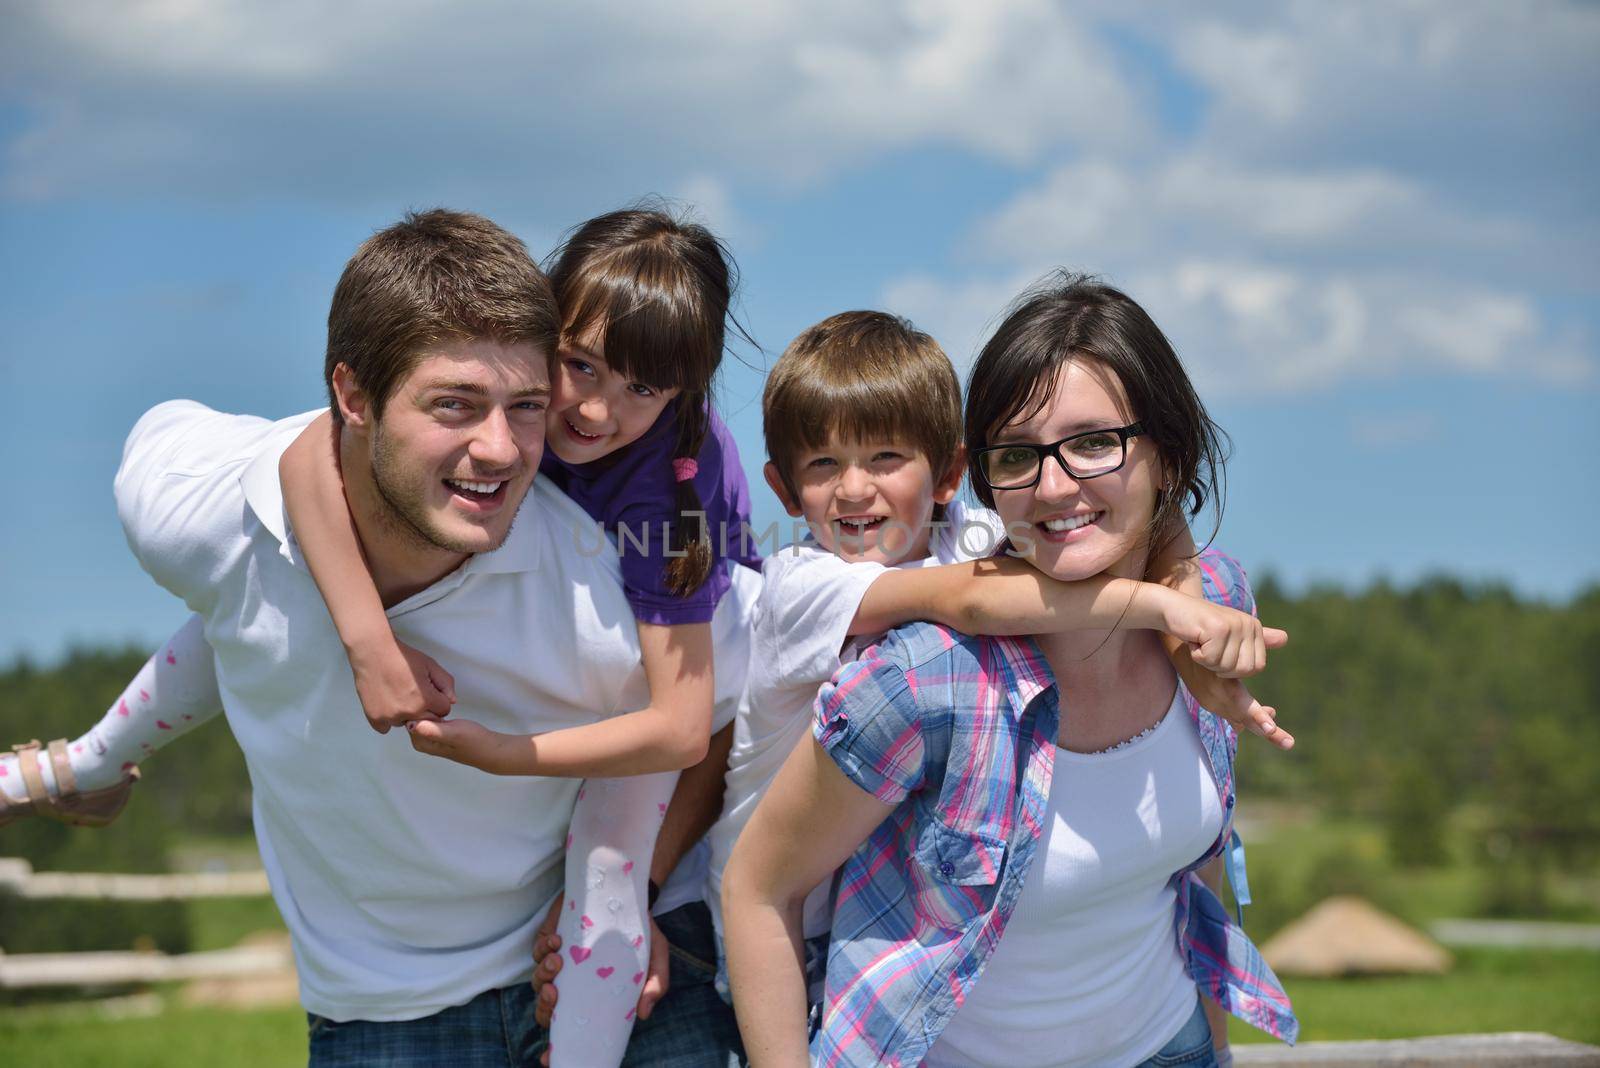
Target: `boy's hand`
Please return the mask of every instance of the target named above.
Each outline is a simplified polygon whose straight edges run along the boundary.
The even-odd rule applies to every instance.
[[[428,655],[391,637],[389,640],[351,648],[349,652],[358,696],[370,725],[380,734],[417,720],[434,720],[448,715],[455,700],[453,676]]]
[[[1223,678],[1238,678],[1257,674],[1266,667],[1266,650],[1284,647],[1288,640],[1288,633],[1280,629],[1265,627],[1253,615],[1175,592],[1163,599],[1164,632],[1188,644],[1195,663]]]
[[[1285,751],[1294,745],[1294,737],[1275,723],[1276,710],[1260,704],[1240,679],[1222,677],[1197,663],[1188,644],[1167,636],[1164,643],[1181,679],[1202,707],[1232,724],[1237,731],[1257,734]]]
[[[534,948],[535,964],[532,981],[536,996],[535,1020],[548,1029],[559,997],[555,980],[562,968],[561,939],[555,932],[564,896],[559,894],[537,932]],[[637,1019],[647,1019],[669,988],[670,946],[652,918],[649,956],[646,975],[635,1010]],[[549,1051],[541,1056],[541,1065],[549,1066]]]
[[[510,775],[535,774],[528,736],[505,734],[493,731],[473,720],[411,720],[406,725],[413,748],[419,752],[455,761],[493,774]]]

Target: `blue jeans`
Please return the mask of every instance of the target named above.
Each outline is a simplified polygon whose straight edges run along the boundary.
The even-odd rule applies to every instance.
[[[732,1009],[716,991],[716,944],[709,910],[703,902],[692,902],[655,919],[670,945],[669,991],[647,1020],[636,1022],[622,1068],[737,1068],[747,1063]]]
[[[440,1064],[458,1068],[535,1068],[548,1042],[548,1032],[534,1020],[534,995],[528,983],[483,992],[465,1004],[417,1020],[336,1022],[308,1013],[310,1068],[431,1068]],[[697,901],[655,919],[670,944],[669,991],[647,1019],[636,1022],[622,1068],[740,1068],[746,1063],[732,1011],[715,991],[715,947],[709,909]]]
[[[455,1068],[517,1068],[535,1064],[547,1041],[547,1033],[534,1019],[535,1000],[529,983],[484,992],[466,1003],[417,1020],[335,1022],[308,1012],[309,1068],[427,1068],[447,1064]]]
[[[1154,1055],[1135,1068],[1165,1068],[1182,1065],[1186,1068],[1215,1068],[1216,1064],[1210,1026],[1201,1003],[1197,997],[1195,1010],[1180,1030]]]

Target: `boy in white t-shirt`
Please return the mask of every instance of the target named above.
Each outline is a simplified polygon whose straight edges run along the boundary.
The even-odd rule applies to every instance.
[[[722,816],[709,835],[712,852],[708,897],[721,939],[721,877],[739,835],[791,750],[807,736],[817,689],[887,629],[916,619],[936,621],[967,633],[1020,634],[1122,626],[1163,630],[1173,637],[1179,670],[1246,726],[1271,736],[1271,718],[1237,682],[1225,682],[1264,638],[1253,617],[1206,602],[1175,559],[1168,565],[1178,588],[1105,576],[1072,584],[1051,580],[1020,560],[994,554],[1007,537],[996,514],[955,501],[964,468],[959,384],[948,358],[933,339],[896,315],[860,311],[837,314],[806,330],[789,345],[768,376],[763,401],[767,482],[792,517],[803,517],[811,533],[766,559],[752,645],[748,705],[735,722]],[[806,900],[804,930],[820,978],[819,940],[829,929],[828,885],[824,884]],[[1018,549],[1028,532],[1016,531]]]

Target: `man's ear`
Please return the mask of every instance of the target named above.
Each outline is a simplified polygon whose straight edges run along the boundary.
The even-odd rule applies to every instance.
[[[802,513],[798,500],[792,495],[779,470],[774,462],[769,461],[764,465],[763,472],[768,485],[790,517],[800,517]]]
[[[966,471],[966,452],[964,444],[956,448],[949,466],[943,476],[935,483],[933,496],[935,503],[941,505],[948,505],[959,490],[962,479]]]
[[[353,371],[347,364],[341,362],[335,366],[332,377],[333,392],[343,424],[359,431],[367,430],[372,420],[372,410],[369,397],[356,383]]]

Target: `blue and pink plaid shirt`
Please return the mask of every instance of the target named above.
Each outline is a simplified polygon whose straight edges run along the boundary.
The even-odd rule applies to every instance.
[[[1060,723],[1055,680],[1039,648],[1028,638],[971,637],[923,622],[897,629],[859,660],[843,667],[818,695],[816,737],[847,777],[881,800],[898,806],[843,866],[837,899],[820,1030],[813,1041],[814,1064],[908,1067],[919,1064],[963,1001],[1003,935],[1035,856],[1047,805]],[[1278,980],[1195,870],[1223,853],[1233,834],[1235,733],[1228,724],[1204,710],[1185,692],[1223,804],[1224,824],[1216,843],[1195,863],[1171,876],[1177,893],[1173,936],[1198,988],[1234,1015],[1280,1039],[1293,1043],[1299,1026]],[[1255,607],[1243,570],[1230,557],[1209,549],[1199,558],[1209,599],[1247,612]]]

